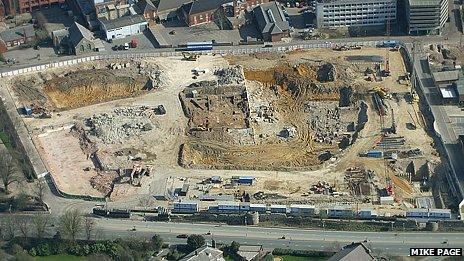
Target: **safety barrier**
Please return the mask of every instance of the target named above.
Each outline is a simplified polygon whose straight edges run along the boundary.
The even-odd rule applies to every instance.
[[[181,56],[183,52],[177,51],[162,51],[160,52],[132,52],[108,54],[102,54],[60,61],[54,61],[52,62],[9,71],[0,73],[0,78],[20,75],[28,73],[43,71],[50,68],[59,68],[76,65],[82,63],[98,60],[125,59],[149,58],[164,57],[170,57]],[[377,41],[353,41],[349,42],[335,43],[331,42],[307,44],[298,44],[286,46],[281,46],[265,48],[256,46],[247,48],[210,50],[206,51],[200,51],[197,53],[206,54],[235,55],[257,53],[282,52],[320,48],[332,48],[336,45],[345,45],[349,46],[354,45],[360,45],[374,47],[380,42]]]

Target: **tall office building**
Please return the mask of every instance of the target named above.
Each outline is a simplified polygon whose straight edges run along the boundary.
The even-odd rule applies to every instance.
[[[449,0],[406,0],[406,13],[408,26],[408,30],[409,34],[417,35],[428,34],[433,34],[437,35],[440,34],[448,18],[449,12],[449,6],[448,4]]]
[[[318,0],[316,6],[317,26],[324,28],[360,26],[374,26],[383,25],[390,21],[391,24],[396,23],[397,7],[397,0]]]

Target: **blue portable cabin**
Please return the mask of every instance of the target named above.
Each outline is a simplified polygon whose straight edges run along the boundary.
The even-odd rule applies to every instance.
[[[367,158],[368,157],[375,158],[381,158],[383,157],[383,153],[382,151],[372,150],[374,151],[370,151],[366,153]]]
[[[240,176],[238,179],[238,183],[244,185],[252,185],[253,183],[254,178],[250,176]]]
[[[212,50],[213,48],[213,44],[210,40],[209,42],[188,42],[187,45],[187,51],[197,51],[208,50]]]

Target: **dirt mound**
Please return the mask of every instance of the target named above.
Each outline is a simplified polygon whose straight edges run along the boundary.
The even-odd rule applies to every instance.
[[[128,97],[140,94],[149,80],[148,76],[138,75],[133,77],[118,75],[112,71],[107,69],[92,70],[73,72],[69,73],[65,77],[55,78],[45,82],[44,92],[51,98],[51,100],[58,109],[70,109],[108,101],[116,99]]]

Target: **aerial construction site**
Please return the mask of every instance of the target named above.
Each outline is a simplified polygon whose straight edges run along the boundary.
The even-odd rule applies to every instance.
[[[388,215],[425,202],[434,208],[433,189],[436,175],[441,163],[431,138],[426,133],[425,120],[419,109],[419,100],[412,87],[399,49],[356,47],[350,48],[300,50],[284,53],[264,53],[233,56],[187,54],[182,57],[98,61],[11,78],[6,83],[19,108],[23,108],[24,121],[59,190],[68,194],[107,197],[113,202],[129,204],[142,197],[155,197],[160,205],[180,200],[196,200],[205,206],[215,201],[243,201],[286,204],[296,203],[317,205],[357,203]]]

